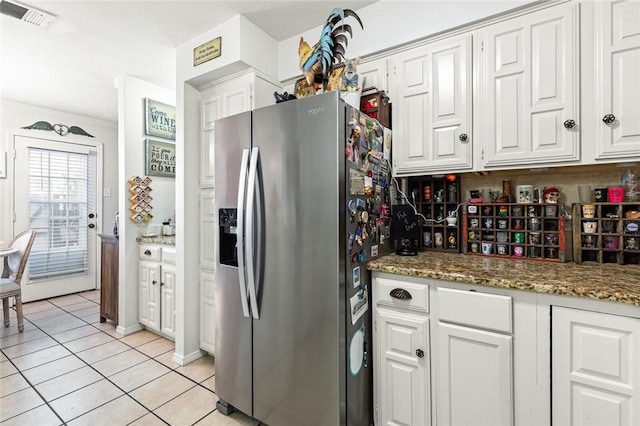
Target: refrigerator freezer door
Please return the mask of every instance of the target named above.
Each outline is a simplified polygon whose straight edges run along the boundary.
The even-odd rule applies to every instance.
[[[221,264],[219,259],[220,235],[216,234],[216,264],[214,293],[216,322],[215,329],[216,392],[219,398],[249,415],[253,415],[252,384],[252,320],[243,315],[242,300],[239,279],[239,268]],[[237,208],[240,212],[243,208],[238,206],[239,180],[243,151],[251,148],[251,113],[245,113],[216,121],[214,130],[215,186],[214,190],[216,215],[224,208]],[[238,244],[242,243],[242,236],[238,234]]]
[[[344,397],[346,364],[344,326],[344,273],[340,258],[345,246],[344,227],[341,223],[344,195],[339,171],[344,167],[344,105],[338,102],[337,94],[322,95],[284,103],[254,111],[254,147],[259,147],[265,217],[264,276],[258,298],[261,310],[259,320],[254,320],[254,417],[269,425],[345,425],[340,402]]]

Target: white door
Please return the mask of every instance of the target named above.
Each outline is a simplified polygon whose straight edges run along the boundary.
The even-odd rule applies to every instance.
[[[438,355],[437,381],[438,408],[437,412],[439,425],[465,426],[505,426],[514,424],[512,357],[512,337],[510,336],[443,323],[439,323],[437,331],[438,335]]]
[[[640,155],[640,80],[640,9],[640,2],[633,0],[595,2],[596,14],[599,19],[596,42],[602,47],[602,56],[597,62],[596,72],[600,75],[596,79],[596,107],[597,115],[591,119],[596,120],[599,135],[596,155],[597,159],[618,158],[631,158],[638,159]]]
[[[640,424],[640,369],[638,365],[640,358],[640,319],[553,306],[552,311],[552,421],[553,425],[582,426],[630,426]]]
[[[579,160],[579,131],[580,127],[578,103],[579,75],[577,65],[577,41],[576,7],[559,6],[489,26],[480,31],[480,40],[484,54],[484,67],[481,78],[485,83],[485,103],[480,113],[484,112],[485,142],[485,166],[507,166]]]
[[[16,135],[14,141],[16,155],[15,162],[14,210],[15,214],[14,231],[17,233],[25,229],[35,229],[36,237],[30,253],[27,272],[22,282],[22,297],[25,302],[68,294],[96,288],[97,231],[100,223],[97,217],[97,149],[93,146],[67,143]]]
[[[429,365],[430,355],[428,335],[429,331],[428,317],[408,314],[401,314],[379,308],[376,315],[377,353],[377,370],[379,381],[376,386],[379,397],[377,410],[379,418],[378,425],[389,425],[426,426],[431,423]]]

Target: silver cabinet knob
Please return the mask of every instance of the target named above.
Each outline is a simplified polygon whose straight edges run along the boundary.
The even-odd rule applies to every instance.
[[[463,133],[459,135],[459,140],[462,142],[467,142],[468,140],[468,135],[464,133]]]
[[[570,129],[574,128],[576,124],[574,120],[570,119],[569,119],[564,122],[564,127],[568,129]]]
[[[611,124],[615,122],[616,118],[614,114],[607,114],[603,117],[602,121],[606,124]]]
[[[420,349],[417,349],[415,353],[418,358],[423,358],[424,356],[424,351]]]

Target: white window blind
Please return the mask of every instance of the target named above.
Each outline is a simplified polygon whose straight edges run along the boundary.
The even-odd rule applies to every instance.
[[[87,272],[88,267],[88,249],[87,220],[89,191],[88,172],[88,155],[84,154],[29,148],[29,227],[37,232],[29,259],[29,279],[39,279]]]

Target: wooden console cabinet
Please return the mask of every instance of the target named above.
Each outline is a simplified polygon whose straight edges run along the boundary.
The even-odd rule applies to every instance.
[[[101,268],[100,315],[100,322],[102,323],[109,319],[113,321],[117,324],[118,318],[118,287],[119,283],[118,276],[118,243],[119,245],[117,236],[105,234],[100,234],[101,242]]]

